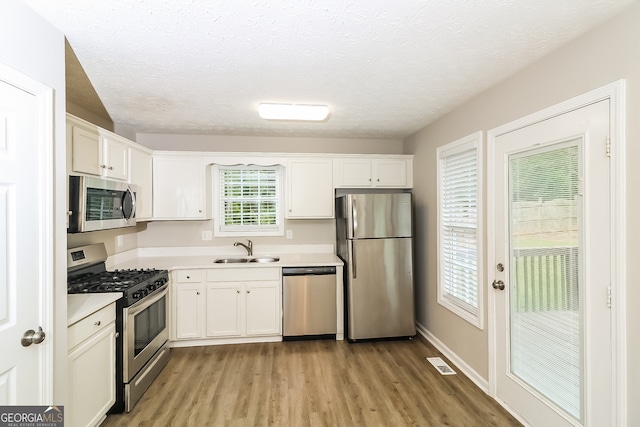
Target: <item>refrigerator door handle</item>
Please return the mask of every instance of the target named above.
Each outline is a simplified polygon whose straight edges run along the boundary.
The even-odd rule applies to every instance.
[[[352,271],[352,275],[353,279],[356,279],[357,277],[357,267],[355,255],[355,249],[352,241],[351,243],[351,259]]]
[[[352,232],[351,237],[355,237],[356,236],[357,222],[356,217],[357,219],[357,210],[356,201],[354,198],[352,201],[352,209],[350,221],[352,228]]]

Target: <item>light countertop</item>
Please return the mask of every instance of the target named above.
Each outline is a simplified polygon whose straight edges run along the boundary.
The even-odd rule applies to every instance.
[[[122,293],[118,292],[112,293],[103,293],[81,294],[71,294],[67,296],[67,308],[68,326],[69,326],[79,321],[122,297]]]
[[[278,262],[260,263],[240,263],[218,264],[214,263],[214,259],[227,257],[231,258],[244,257],[236,255],[199,255],[187,256],[183,255],[169,256],[165,255],[161,256],[139,256],[111,265],[109,269],[147,268],[151,268],[171,270],[177,269],[212,268],[227,268],[286,267],[321,266],[342,266],[343,262],[334,253],[299,253],[295,254],[289,253],[279,254],[276,253],[272,254],[257,254],[253,257],[272,256],[277,256],[281,258]]]

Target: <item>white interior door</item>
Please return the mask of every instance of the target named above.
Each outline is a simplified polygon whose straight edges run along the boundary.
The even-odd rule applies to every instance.
[[[496,383],[496,397],[510,407],[532,426],[557,425],[605,426],[612,423],[612,355],[611,316],[607,298],[611,277],[611,234],[608,142],[609,128],[609,101],[605,100],[495,137],[493,194],[495,222],[495,266],[491,266],[490,280],[494,280]]]
[[[51,154],[45,145],[50,139],[45,132],[52,116],[51,90],[0,64],[0,344],[0,405],[42,405],[51,403],[52,394],[50,389],[52,372],[52,352],[51,337],[41,343],[24,346],[20,343],[24,333],[29,330],[37,331],[41,326],[46,334],[51,329],[50,314],[45,311],[44,295],[53,292],[51,253],[52,249],[52,188],[47,161],[51,163]]]

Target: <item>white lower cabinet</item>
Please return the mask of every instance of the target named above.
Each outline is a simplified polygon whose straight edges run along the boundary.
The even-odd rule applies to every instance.
[[[247,267],[249,268],[230,268],[195,270],[174,270],[174,340],[192,340],[238,338],[271,337],[281,335],[281,269],[277,268]]]
[[[72,427],[96,426],[102,422],[107,412],[115,402],[115,363],[116,351],[115,344],[116,340],[115,329],[115,303],[113,303],[68,327],[68,402],[65,406],[65,425]]]
[[[206,326],[206,333],[207,337],[225,337],[242,336],[243,332],[243,309],[244,285],[230,282],[228,283],[207,283],[206,288],[207,307]]]

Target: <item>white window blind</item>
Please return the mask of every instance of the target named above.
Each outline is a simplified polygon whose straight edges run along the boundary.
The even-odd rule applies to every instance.
[[[219,166],[218,171],[218,183],[220,187],[218,191],[219,223],[219,232],[260,232],[279,231],[281,227],[281,191],[280,187],[281,173],[279,167],[232,166],[234,167]]]
[[[584,421],[584,379],[582,375],[584,364],[583,308],[581,302],[583,268],[581,264],[583,218],[580,206],[581,149],[582,139],[573,140],[511,155],[509,160],[510,275],[509,280],[510,315],[510,371],[580,421]]]
[[[472,139],[461,140],[443,147],[438,153],[439,171],[438,227],[439,253],[438,284],[438,302],[480,327],[482,323],[480,318],[481,288],[479,283],[480,271],[479,267],[480,253],[480,213],[479,206],[480,194],[479,159],[479,142],[480,134],[474,134]]]

